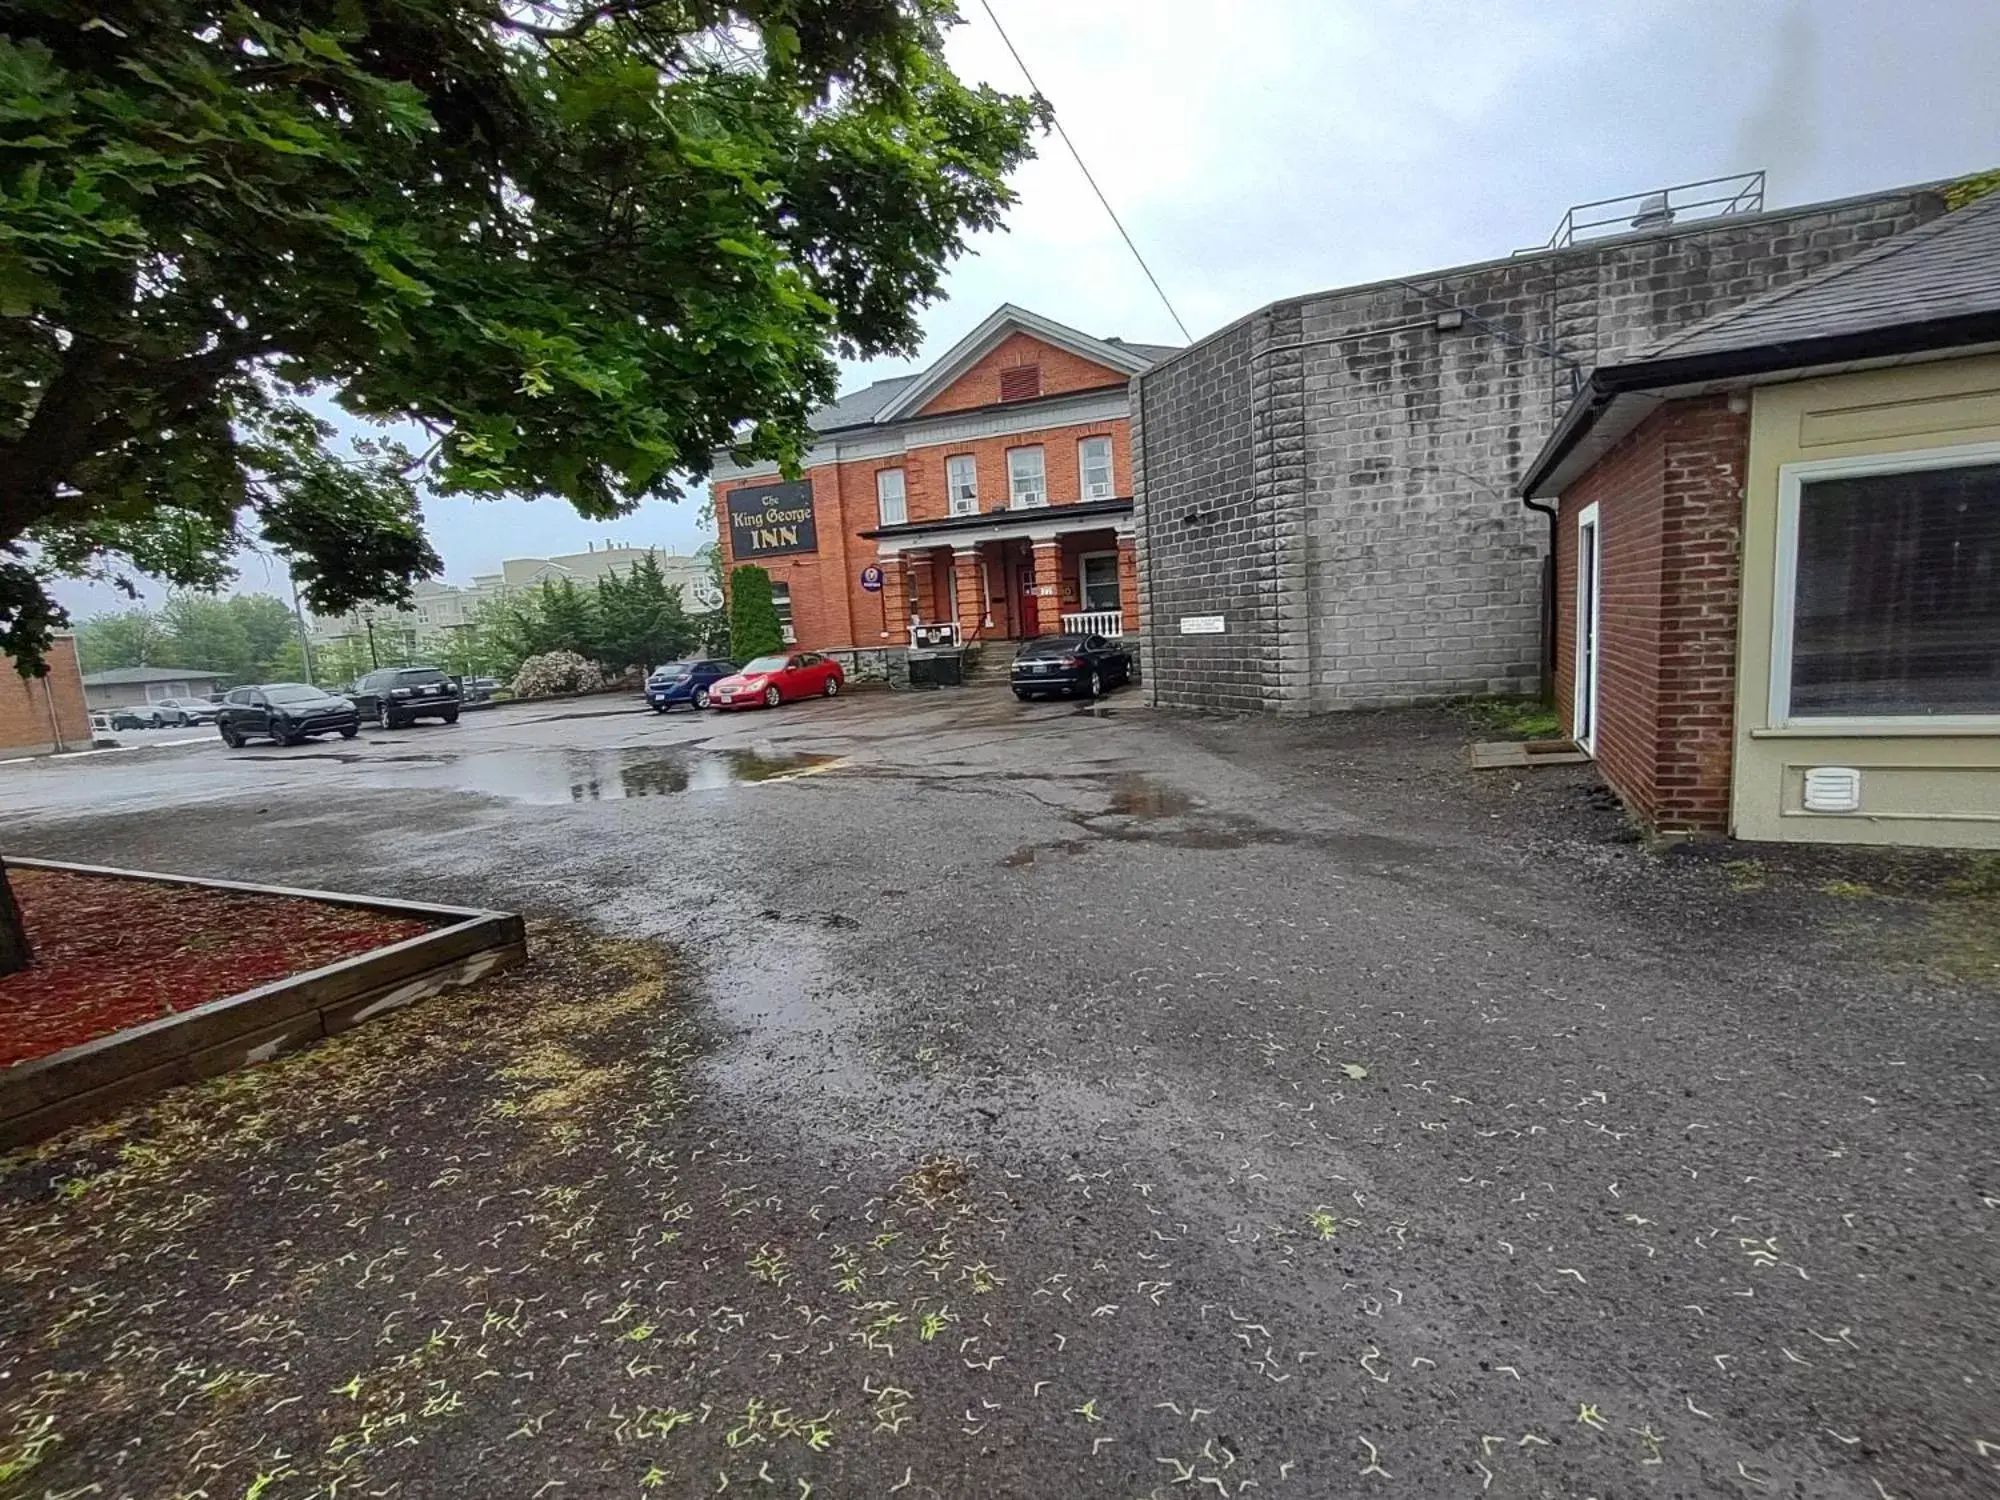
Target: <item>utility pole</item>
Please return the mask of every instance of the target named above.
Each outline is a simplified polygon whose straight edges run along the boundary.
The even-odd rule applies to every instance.
[[[297,626],[306,680],[309,685],[317,686],[312,651],[299,592],[295,578],[292,585],[295,619]]]
[[[363,608],[360,613],[366,631],[372,667],[379,669],[380,662],[373,630],[373,610]]]

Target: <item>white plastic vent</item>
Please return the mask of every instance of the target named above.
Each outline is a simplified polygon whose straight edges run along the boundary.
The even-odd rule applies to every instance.
[[[1847,813],[1859,810],[1861,803],[1861,773],[1858,769],[1843,767],[1812,767],[1805,770],[1803,800],[1805,811],[1823,813]]]

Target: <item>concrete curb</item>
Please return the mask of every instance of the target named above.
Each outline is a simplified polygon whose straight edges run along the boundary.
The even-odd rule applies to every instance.
[[[445,989],[468,984],[526,957],[525,924],[511,913],[7,856],[9,868],[44,869],[322,902],[395,915],[444,921],[430,932],[0,1071],[0,1151],[15,1148],[170,1087],[266,1061],[381,1016]]]

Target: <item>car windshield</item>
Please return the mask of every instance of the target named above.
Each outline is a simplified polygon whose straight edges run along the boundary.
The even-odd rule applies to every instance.
[[[696,664],[690,660],[665,664],[657,668],[653,674],[655,679],[674,679],[691,674]]]
[[[399,681],[404,684],[427,684],[445,681],[445,676],[439,669],[409,669],[399,672]]]
[[[788,657],[781,655],[769,655],[753,659],[741,669],[744,674],[765,673],[781,670],[788,664]]]
[[[312,701],[323,696],[319,689],[300,684],[275,684],[262,689],[266,700],[271,703],[282,704]]]

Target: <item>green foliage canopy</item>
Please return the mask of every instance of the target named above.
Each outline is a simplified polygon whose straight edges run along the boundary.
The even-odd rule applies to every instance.
[[[730,575],[729,599],[730,649],[733,658],[740,666],[759,656],[781,651],[784,645],[781,622],[774,602],[770,575],[762,567],[747,564],[736,567]]]
[[[84,619],[77,630],[80,662],[85,673],[121,667],[170,666],[218,672],[239,683],[272,680],[299,675],[296,620],[289,606],[273,596],[253,594],[220,597],[184,592],[173,595],[159,611],[134,610]]]
[[[970,231],[997,226],[1043,105],[960,83],[941,58],[950,0],[554,0],[539,2],[297,0],[15,0],[0,17],[0,644],[32,671],[61,615],[42,587],[50,571],[216,587],[236,546],[252,535],[284,555],[314,610],[335,615],[364,600],[398,601],[439,562],[424,538],[414,478],[444,492],[562,497],[590,518],[610,518],[704,470],[713,450],[793,464],[807,445],[806,413],[834,395],[835,356],[914,351],[917,315]],[[335,452],[332,429],[299,403],[317,390],[365,420],[417,422],[433,440],[421,457],[386,444]]]

